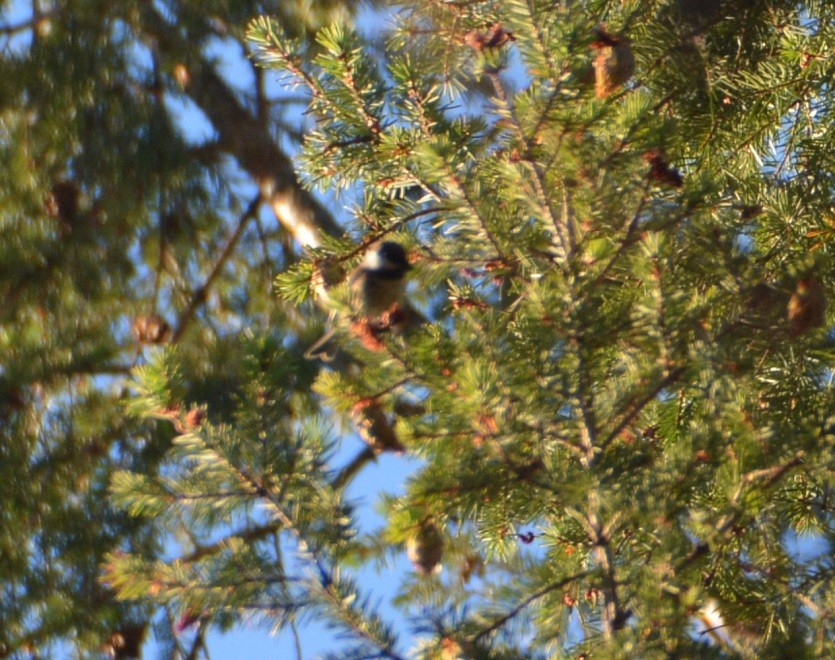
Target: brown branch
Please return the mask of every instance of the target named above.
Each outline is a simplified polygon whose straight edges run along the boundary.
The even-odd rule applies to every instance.
[[[618,590],[618,583],[615,571],[615,560],[610,541],[612,530],[620,516],[616,513],[607,526],[603,524],[598,515],[600,507],[600,494],[594,490],[589,493],[587,514],[575,509],[567,509],[567,513],[582,525],[591,543],[593,557],[602,575],[603,581],[601,588],[603,603],[601,614],[604,638],[610,640],[616,631],[625,625],[630,613],[622,605]]]
[[[48,12],[34,11],[32,18],[27,19],[16,24],[8,24],[0,25],[0,35],[9,36],[13,36],[21,32],[32,30],[36,31],[42,21],[60,17],[60,12],[56,10]]]
[[[177,559],[176,561],[186,563],[193,563],[220,551],[232,540],[240,540],[246,542],[251,542],[259,540],[284,528],[283,523],[277,521],[267,525],[243,530],[226,536],[211,544],[197,547],[194,551]]]
[[[223,250],[215,262],[202,285],[195,291],[187,308],[181,313],[177,324],[177,328],[172,338],[172,343],[177,343],[182,336],[187,326],[193,318],[200,306],[206,301],[209,290],[236,246],[248,223],[257,214],[261,201],[260,193],[250,203],[239,219],[235,230],[228,240]]]
[[[248,111],[216,70],[202,59],[189,62],[189,80],[184,90],[209,119],[217,132],[219,146],[234,157],[240,165],[257,183],[264,199],[276,213],[278,219],[301,245],[315,247],[321,243],[321,234],[342,235],[343,230],[330,213],[311,193],[302,187],[294,171],[292,160],[278,146],[270,132],[268,124]],[[153,41],[149,46],[167,60],[183,57],[183,35],[148,3],[142,5],[144,28]]]
[[[603,574],[603,585],[602,592],[603,596],[602,621],[604,638],[611,639],[616,631],[624,626],[628,617],[628,611],[623,609],[617,588],[618,584],[615,573],[614,558],[609,540],[602,529],[596,516],[590,521],[595,530],[597,537],[594,541],[594,548],[593,552],[596,562]]]
[[[589,574],[585,571],[550,584],[529,596],[512,609],[506,614],[500,617],[473,637],[471,641],[475,642],[493,633],[519,614],[524,609],[532,603],[550,593],[582,578]]]
[[[805,452],[801,450],[796,453],[794,457],[785,463],[762,469],[756,470],[746,473],[742,477],[742,484],[747,485],[760,480],[766,480],[765,487],[769,487],[775,483],[784,476],[786,472],[793,468],[803,464],[804,460]]]
[[[372,446],[366,445],[354,458],[339,471],[330,483],[331,487],[335,490],[343,489],[365,465],[376,460],[378,453]]]
[[[199,651],[202,650],[208,659],[208,650],[206,646],[204,637],[205,633],[205,629],[201,626],[198,630],[196,635],[193,641],[192,646],[189,652],[185,657],[185,660],[198,660],[199,656]]]
[[[678,367],[670,372],[663,378],[649,391],[641,398],[637,401],[621,420],[600,444],[599,448],[601,452],[613,441],[617,438],[621,431],[628,426],[661,391],[676,381],[685,373],[685,367]]]

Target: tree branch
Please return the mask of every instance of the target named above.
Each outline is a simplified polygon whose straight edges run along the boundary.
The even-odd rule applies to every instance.
[[[556,590],[574,582],[588,575],[588,572],[584,571],[550,584],[529,596],[512,609],[506,614],[500,617],[487,627],[480,631],[471,641],[476,642],[494,632],[503,626],[509,621],[515,617],[524,609],[537,600]]]
[[[292,160],[277,146],[266,123],[253,116],[240,102],[233,91],[211,65],[200,59],[189,63],[189,76],[185,91],[207,116],[217,132],[219,146],[234,157],[240,165],[258,184],[264,200],[271,206],[280,222],[302,246],[311,247],[320,246],[322,232],[333,235],[340,235],[344,232],[329,211],[325,209],[311,193],[302,187],[294,171]],[[177,28],[166,21],[151,4],[143,5],[144,28],[153,39],[152,47],[165,59],[170,60],[183,55],[182,36],[178,34]]]
[[[250,203],[239,219],[235,230],[228,240],[223,250],[215,262],[205,281],[194,293],[188,306],[181,314],[178,321],[176,330],[172,338],[172,343],[178,342],[190,322],[199,308],[205,301],[212,284],[219,274],[223,266],[231,255],[241,236],[249,220],[256,216],[261,202],[261,197],[259,193]]]
[[[284,528],[283,522],[275,521],[270,524],[253,528],[243,530],[236,532],[224,537],[219,540],[208,545],[198,547],[189,554],[177,558],[177,562],[189,563],[193,563],[200,560],[221,550],[233,539],[247,542],[251,542],[259,540]]]
[[[589,518],[589,523],[594,531],[593,546],[593,552],[595,560],[603,574],[603,606],[601,614],[604,638],[610,641],[615,633],[624,626],[628,617],[628,611],[623,609],[617,587],[614,558],[608,537],[596,513],[599,504],[596,491],[590,498],[590,508],[592,512]]]

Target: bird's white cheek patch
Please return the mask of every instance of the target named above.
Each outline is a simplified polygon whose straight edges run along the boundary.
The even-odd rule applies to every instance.
[[[380,256],[378,250],[372,250],[366,254],[364,261],[365,261],[365,266],[370,269],[379,269],[382,265]]]

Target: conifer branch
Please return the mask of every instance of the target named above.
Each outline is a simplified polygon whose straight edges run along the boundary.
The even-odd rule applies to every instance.
[[[535,44],[540,56],[547,63],[547,77],[550,83],[554,85],[553,94],[554,99],[560,90],[561,92],[561,84],[567,68],[558,68],[555,64],[548,45],[547,33],[543,29],[543,25],[540,17],[535,16],[533,11],[534,3],[526,2],[523,7],[526,11],[527,27],[531,32],[534,38],[529,41]],[[532,137],[536,137],[536,131],[533,131]],[[549,100],[549,106],[552,101]]]
[[[492,245],[499,257],[503,258],[504,253],[500,244],[488,224],[486,219],[481,212],[475,201],[467,190],[464,183],[455,171],[451,169],[447,169],[447,180],[452,183],[459,198],[463,200],[472,215],[479,223],[484,235]]]
[[[601,442],[599,447],[601,452],[605,450],[618,436],[644,409],[648,405],[666,388],[678,380],[686,371],[685,367],[681,366],[670,371],[642,396],[635,399],[631,407],[614,427]]]
[[[338,116],[345,110],[332,100],[318,75],[314,75],[305,68],[301,59],[291,48],[287,48],[283,40],[276,32],[274,23],[269,19],[261,19],[255,23],[260,28],[264,30],[268,39],[263,42],[260,38],[256,39],[261,46],[266,57],[261,58],[266,62],[277,62],[299,81],[304,84],[311,97],[323,107],[328,109]]]
[[[322,555],[321,549],[314,543],[309,540],[303,530],[294,522],[292,514],[286,511],[284,502],[261,484],[260,480],[242,469],[224,461],[242,484],[267,503],[281,526],[295,536],[301,553],[308,556],[312,562],[318,575],[317,585],[319,597],[329,604],[338,615],[342,622],[359,636],[380,649],[380,656],[392,660],[403,660],[395,651],[393,645],[386,640],[379,637],[369,624],[368,616],[357,612],[351,605],[359,598],[358,590],[350,584],[353,593],[347,594],[341,592],[343,582],[338,573],[331,570]],[[373,613],[370,619],[378,623],[379,617]]]
[[[532,143],[526,136],[512,103],[508,98],[500,78],[497,72],[491,71],[489,76],[497,96],[507,113],[518,139],[524,147],[525,156],[523,160],[531,174],[535,193],[539,205],[546,217],[547,222],[554,230],[560,243],[564,261],[559,265],[565,273],[569,262],[574,252],[574,229],[568,204],[567,192],[564,188],[564,205],[562,217],[563,225],[558,221],[556,213],[552,206],[551,197],[546,194],[546,184],[537,162],[528,159],[532,151]]]
[[[731,507],[737,508],[748,485],[760,481],[765,481],[761,488],[766,489],[771,487],[793,468],[803,464],[805,452],[801,450],[796,453],[794,457],[784,463],[742,474],[739,485],[729,503]],[[744,514],[744,510],[738,509],[724,516],[716,523],[716,530],[721,536],[737,523]]]
[[[210,289],[226,262],[231,256],[249,221],[256,216],[261,202],[261,197],[259,193],[250,203],[239,219],[236,227],[211,269],[202,285],[198,287],[192,296],[190,303],[180,315],[177,326],[172,338],[172,343],[178,343],[185,330],[199,308],[207,299]]]
[[[615,265],[626,255],[628,248],[635,244],[638,239],[638,234],[637,230],[643,213],[649,200],[649,190],[651,183],[648,179],[644,184],[642,194],[635,211],[629,220],[625,222],[625,228],[619,246],[606,264],[600,271],[594,280],[595,284],[599,284],[603,282]]]
[[[526,608],[538,600],[556,590],[571,584],[589,575],[588,571],[583,571],[552,583],[535,592],[523,600],[506,614],[497,619],[487,627],[479,631],[472,639],[473,642],[477,642],[497,631],[510,621],[517,616]]]
[[[766,468],[752,471],[742,475],[740,484],[730,502],[731,506],[738,506],[747,485],[763,480],[765,482],[762,487],[768,489],[774,485],[794,468],[804,464],[805,451],[800,450],[792,458],[780,464]],[[690,553],[676,566],[676,573],[678,573],[712,550],[707,542],[702,541],[696,544]],[[744,515],[744,511],[738,509],[721,517],[714,527],[720,537],[737,524]]]
[[[348,89],[353,100],[362,115],[365,124],[369,132],[368,139],[373,143],[378,143],[381,131],[381,125],[380,118],[372,114],[366,106],[365,100],[358,88],[353,66],[346,54],[342,53],[339,58],[344,68],[342,83]]]

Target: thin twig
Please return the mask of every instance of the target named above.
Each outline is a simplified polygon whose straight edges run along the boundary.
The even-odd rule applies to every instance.
[[[664,389],[676,381],[685,373],[685,367],[679,367],[672,370],[642,397],[633,406],[621,420],[599,445],[600,451],[603,451],[611,442],[615,440],[623,429],[627,427],[644,408]]]
[[[209,290],[236,246],[250,220],[257,215],[262,199],[259,193],[250,203],[239,219],[237,226],[220,255],[217,259],[202,285],[195,291],[188,306],[181,314],[178,321],[176,330],[172,338],[172,343],[177,343],[197,311],[207,298]]]
[[[541,589],[522,601],[515,607],[506,614],[498,618],[489,626],[478,633],[472,640],[474,642],[478,641],[494,632],[503,626],[509,621],[515,617],[524,609],[532,603],[552,592],[587,576],[589,572],[583,571],[583,572],[573,575],[553,583]]]
[[[187,563],[193,563],[222,550],[228,545],[230,541],[238,540],[250,543],[261,539],[282,529],[284,524],[278,522],[274,522],[267,525],[249,529],[242,530],[228,535],[208,545],[198,547],[193,551],[187,555],[176,558],[178,562]]]

